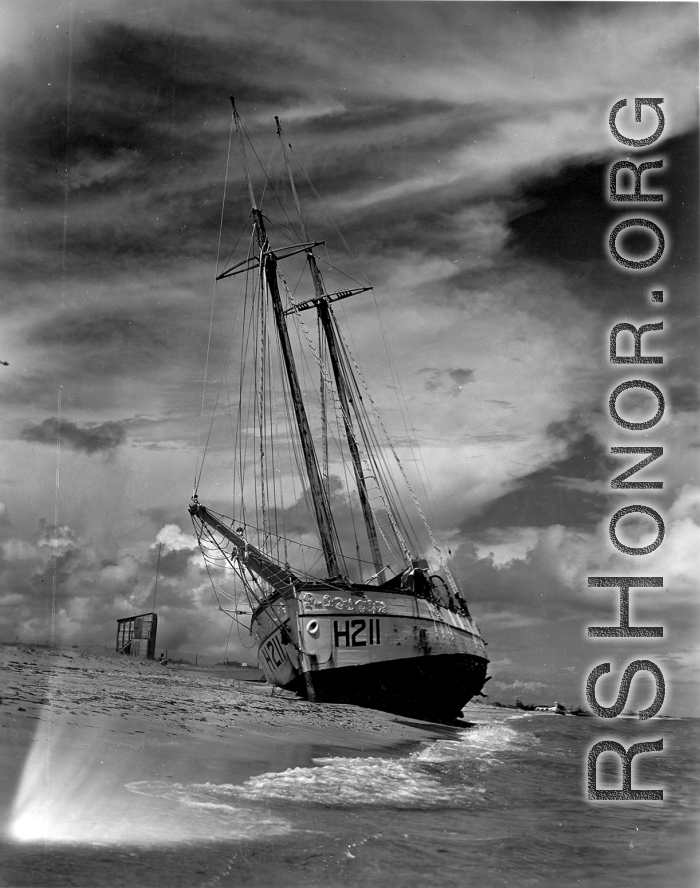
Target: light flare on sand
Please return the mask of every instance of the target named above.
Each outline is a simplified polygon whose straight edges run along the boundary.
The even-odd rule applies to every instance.
[[[129,785],[136,775],[145,776],[138,752],[126,733],[121,738],[114,728],[114,718],[91,715],[87,724],[49,722],[50,707],[44,707],[26,759],[12,809],[8,832],[11,839],[20,842],[142,846],[243,839],[253,840],[290,832],[290,823],[262,809],[229,804],[210,805],[198,799],[155,793],[139,794]],[[197,772],[196,745],[195,739],[191,758],[186,763],[188,773]]]
[[[126,817],[127,812],[115,810],[114,800],[106,794],[105,779],[110,768],[100,751],[100,725],[89,725],[90,742],[77,744],[66,724],[52,724],[49,720],[49,706],[40,711],[38,726],[25,761],[12,812],[9,831],[11,838],[25,842],[113,842],[128,841],[134,837],[135,824]]]

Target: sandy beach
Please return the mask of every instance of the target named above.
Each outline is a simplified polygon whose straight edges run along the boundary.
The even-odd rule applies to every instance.
[[[320,756],[399,756],[423,741],[452,736],[459,728],[421,722],[347,705],[313,704],[259,682],[229,677],[238,672],[164,666],[156,662],[21,645],[5,645],[0,648],[2,671],[1,703],[0,790],[3,835],[21,839],[17,824],[22,817],[30,834],[44,795],[49,792],[54,820],[49,826],[54,835],[64,829],[71,835],[99,832],[98,840],[118,840],[134,816],[135,795],[124,787],[142,781],[161,781],[173,784],[239,784],[255,774],[306,766]],[[141,827],[155,839],[176,827],[158,827],[157,811],[151,817],[140,815]]]
[[[253,888],[325,888],[350,884],[370,888],[392,883],[407,888],[483,884],[493,888],[526,885],[559,888],[563,865],[571,868],[572,880],[586,888],[631,888],[662,883],[682,888],[698,882],[690,871],[694,859],[697,726],[690,720],[667,720],[662,727],[673,753],[643,778],[667,789],[668,803],[647,809],[593,808],[583,798],[582,753],[599,735],[594,720],[504,709],[470,702],[461,725],[441,726],[344,705],[311,704],[262,683],[241,681],[241,670],[188,669],[83,652],[10,645],[0,648],[2,666],[0,780],[3,818],[0,845],[0,884],[6,888],[182,888],[249,885]],[[625,721],[625,743],[637,737],[637,724]]]

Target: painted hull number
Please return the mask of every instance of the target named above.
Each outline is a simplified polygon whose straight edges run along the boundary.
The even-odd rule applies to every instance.
[[[380,621],[377,617],[368,619],[333,620],[334,647],[356,647],[381,644]]]
[[[260,649],[260,653],[269,667],[271,672],[283,664],[288,658],[287,654],[282,645],[281,637],[281,633],[277,632],[265,641]]]

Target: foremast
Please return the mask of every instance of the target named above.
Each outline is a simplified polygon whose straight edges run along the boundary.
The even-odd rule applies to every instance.
[[[277,280],[277,258],[271,247],[267,237],[263,215],[257,205],[247,164],[242,130],[234,99],[231,98],[234,119],[251,205],[256,237],[260,253],[259,266],[272,302],[274,317],[298,430],[322,549],[329,578],[339,578],[346,572],[341,569],[341,558],[327,494],[321,479],[316,453],[303,400]]]

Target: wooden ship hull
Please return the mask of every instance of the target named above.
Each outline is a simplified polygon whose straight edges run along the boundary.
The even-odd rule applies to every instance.
[[[487,660],[484,642],[471,618],[427,600],[370,587],[362,593],[315,585],[300,590],[281,602],[263,606],[253,613],[251,628],[259,643],[259,662],[269,682],[318,703],[349,703],[403,715],[442,721],[455,719],[469,700],[480,693],[486,678]]]

